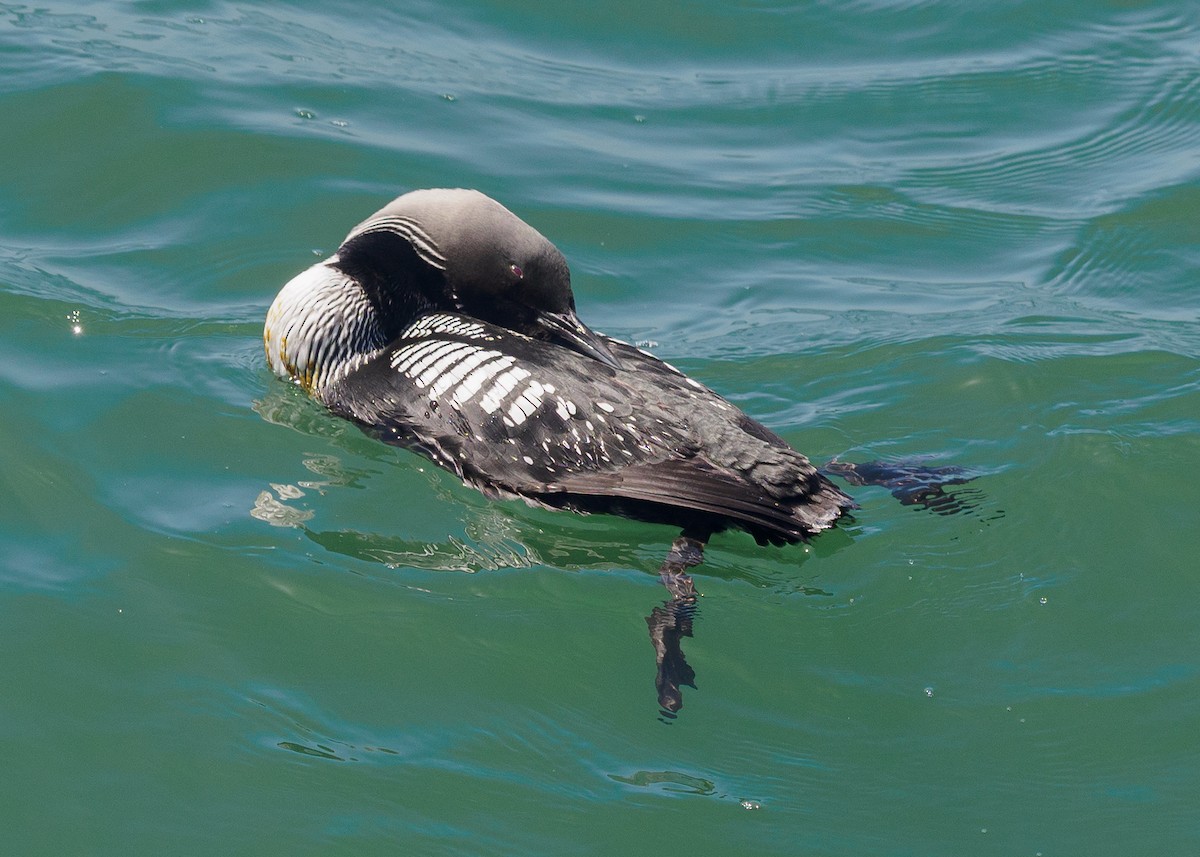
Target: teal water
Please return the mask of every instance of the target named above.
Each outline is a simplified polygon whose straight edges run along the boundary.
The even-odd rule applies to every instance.
[[[6,854],[227,854],[1160,855],[1200,851],[1200,612],[1195,571],[1200,550],[1200,8],[1189,2],[908,2],[505,4],[501,3],[0,3],[0,215],[0,825]],[[696,581],[704,597],[686,653],[698,676],[677,720],[659,716],[645,615],[665,597],[654,573],[674,533],[648,525],[489,502],[412,455],[385,447],[325,414],[268,374],[261,353],[261,319],[280,284],[334,248],[348,228],[401,191],[443,184],[482,188],[554,240],[570,259],[581,314],[594,328],[644,344],[718,390],[817,460],[920,456],[980,472],[976,513],[944,517],[900,505],[883,488],[860,488],[857,519],[807,546],[763,550],[737,533],[716,537]]]

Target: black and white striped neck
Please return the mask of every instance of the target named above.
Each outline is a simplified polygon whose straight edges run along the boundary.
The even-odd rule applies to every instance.
[[[403,195],[354,228],[333,256],[301,273],[284,286],[269,311],[263,338],[270,367],[320,398],[326,387],[362,366],[424,316],[440,313],[454,314],[532,338],[550,340],[612,366],[616,362],[602,341],[576,318],[567,261],[547,239],[496,202],[475,190],[420,190]]]

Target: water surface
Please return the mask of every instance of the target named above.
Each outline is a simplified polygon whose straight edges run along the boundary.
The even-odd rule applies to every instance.
[[[0,480],[0,646],[4,655],[2,824],[10,854],[922,854],[1182,854],[1197,850],[1200,607],[1195,596],[1200,439],[1200,16],[1192,3],[860,2],[551,5],[548,3],[136,3],[0,5]],[[269,377],[261,355],[261,318],[278,287],[391,197],[415,187],[475,186],[503,201],[567,253],[581,314],[595,328],[644,344],[736,402],[817,460],[921,456],[974,469],[984,498],[973,515],[939,516],[900,505],[882,488],[859,488],[856,520],[806,546],[766,551],[736,533],[715,538],[696,582],[704,597],[686,652],[698,675],[677,720],[658,715],[644,616],[665,596],[653,575],[674,533],[661,527],[491,503],[413,455],[380,446]]]

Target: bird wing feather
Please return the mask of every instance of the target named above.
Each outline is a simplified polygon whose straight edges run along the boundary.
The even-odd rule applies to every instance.
[[[658,511],[646,517],[670,522],[698,516],[672,515],[672,508],[718,519],[718,527],[733,524],[769,538],[800,539],[826,528],[853,502],[778,437],[708,389],[654,357],[625,344],[611,341],[623,368],[618,371],[568,349],[506,333],[498,344],[532,370],[498,407],[483,408],[480,396],[456,404],[449,394],[435,400],[409,376],[395,368],[398,343],[329,389],[325,404],[386,442],[416,450],[488,494],[518,496],[540,504],[596,511],[617,510],[623,499]],[[529,414],[513,408],[524,389],[540,390]]]

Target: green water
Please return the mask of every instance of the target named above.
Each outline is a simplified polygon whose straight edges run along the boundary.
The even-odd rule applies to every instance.
[[[1191,2],[614,3],[471,3],[0,3],[0,850],[5,854],[1185,855],[1200,852],[1200,610],[1196,574],[1200,543],[1200,10]],[[685,652],[698,677],[675,721],[658,714],[645,617],[665,596],[654,573],[674,533],[648,525],[491,503],[410,454],[384,447],[303,400],[264,369],[261,320],[278,287],[398,192],[437,185],[480,187],[553,239],[570,259],[581,316],[593,327],[643,344],[712,386],[818,460],[925,456],[980,472],[976,512],[944,517],[900,505],[883,488],[859,488],[856,520],[806,546],[764,550],[737,533],[715,538],[696,580],[704,598]]]

